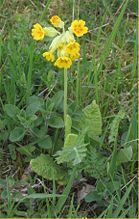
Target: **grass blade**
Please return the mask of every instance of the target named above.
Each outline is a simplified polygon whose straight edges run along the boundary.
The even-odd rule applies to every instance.
[[[72,186],[75,175],[76,168],[74,168],[69,180],[68,184],[67,185],[64,190],[63,195],[62,193],[62,197],[60,197],[57,203],[56,208],[56,214],[59,214],[68,197],[70,190]]]
[[[124,205],[126,201],[129,196],[130,193],[133,186],[133,182],[128,188],[125,193],[121,200],[118,204],[118,207],[113,214],[113,217],[116,218],[118,217],[120,213],[123,208]]]
[[[47,13],[48,8],[52,0],[48,0],[43,12],[42,13],[40,17],[40,21],[41,19],[42,21]]]
[[[97,75],[97,77],[99,76],[102,70],[103,66],[104,63],[109,53],[110,49],[118,31],[120,25],[124,14],[128,4],[129,0],[126,0],[126,1],[123,7],[121,12],[116,21],[112,32],[107,41],[103,51],[102,50],[102,54],[100,58],[100,63],[99,67],[95,69],[94,75]],[[97,102],[99,101],[98,90],[98,84],[96,84],[96,98]]]

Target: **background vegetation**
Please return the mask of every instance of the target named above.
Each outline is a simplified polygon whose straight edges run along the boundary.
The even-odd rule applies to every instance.
[[[1,28],[0,47],[0,168],[0,217],[108,217],[120,217],[137,218],[137,76],[136,72],[137,62],[137,1],[109,0],[63,0],[43,0],[39,1],[25,0],[0,0],[0,24]],[[54,116],[62,119],[63,111],[63,73],[44,61],[41,54],[47,47],[42,43],[37,43],[32,40],[31,33],[32,25],[37,22],[46,25],[51,15],[57,14],[66,21],[67,27],[71,22],[73,16],[85,20],[89,29],[89,33],[81,39],[82,51],[82,58],[79,69],[81,74],[80,101],[80,109],[84,108],[95,99],[100,108],[103,122],[102,135],[92,143],[93,147],[89,150],[86,162],[80,168],[87,168],[72,184],[72,172],[68,184],[63,186],[54,181],[49,181],[31,171],[29,164],[31,159],[35,158],[42,153],[48,153],[53,154],[55,148],[59,149],[63,143],[63,124],[61,120],[53,121]],[[75,121],[80,110],[75,112],[74,108],[76,95],[75,84],[77,69],[76,63],[68,74],[69,80],[68,86],[69,92],[68,100],[70,112]],[[128,2],[127,8],[124,3]]]

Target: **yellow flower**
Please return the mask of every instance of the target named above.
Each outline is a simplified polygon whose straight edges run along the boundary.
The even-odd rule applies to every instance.
[[[78,37],[81,37],[82,36],[88,32],[88,29],[85,25],[85,21],[81,20],[74,20],[71,25],[71,29],[74,34]]]
[[[60,43],[57,48],[57,49],[61,51],[62,50],[65,48],[65,44],[64,43]]]
[[[70,55],[71,60],[74,61],[74,60],[79,58],[80,57],[80,53],[75,53],[74,55]]]
[[[33,26],[31,36],[32,34],[33,39],[39,41],[39,40],[43,40],[45,35],[45,31],[42,26],[38,23],[37,23]]]
[[[80,44],[74,41],[72,42],[71,42],[67,45],[66,50],[70,55],[75,55],[73,54],[79,53],[80,49]]]
[[[70,58],[65,56],[61,57],[59,57],[56,61],[54,65],[58,67],[59,68],[70,68],[70,67],[72,64],[72,62]]]
[[[64,43],[63,43],[59,44],[59,46],[57,48],[57,56],[60,57],[66,56],[67,58],[69,56],[67,52],[66,51],[66,44]]]
[[[54,55],[52,51],[48,51],[50,52],[45,52],[43,53],[43,57],[48,61],[49,61],[53,62],[55,59]]]
[[[71,42],[67,45],[66,50],[66,52],[71,56],[69,57],[73,60],[75,60],[75,59],[80,57],[80,44],[74,41],[72,42]]]
[[[55,15],[51,17],[50,21],[53,25],[53,26],[61,28],[63,28],[64,24],[64,23],[60,18],[59,16]]]

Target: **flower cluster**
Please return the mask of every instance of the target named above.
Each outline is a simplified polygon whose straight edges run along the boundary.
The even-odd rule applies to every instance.
[[[49,47],[49,51],[47,51],[43,53],[43,57],[48,61],[54,62],[54,66],[56,66],[59,68],[70,68],[72,64],[72,62],[79,58],[80,56],[80,45],[75,39],[74,35],[78,37],[82,36],[88,32],[88,28],[85,25],[85,21],[81,20],[74,20],[71,24],[67,31],[65,31],[64,26],[64,22],[56,15],[51,17],[50,21],[51,23],[54,27],[43,27],[39,24],[38,23],[33,26],[32,32],[32,36],[34,40],[39,41],[43,40],[45,36],[48,37],[52,37],[53,39]],[[56,28],[62,29],[61,33],[55,29]]]

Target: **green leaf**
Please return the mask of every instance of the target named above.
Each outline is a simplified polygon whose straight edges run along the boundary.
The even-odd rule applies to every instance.
[[[113,121],[112,122],[110,131],[109,142],[112,143],[110,142],[115,142],[115,141],[117,138],[118,133],[119,125],[121,121],[125,116],[125,112],[122,111],[124,110],[120,110],[116,116],[115,117]]]
[[[113,218],[118,218],[120,213],[123,208],[124,205],[126,201],[129,197],[129,195],[131,191],[134,184],[135,183],[131,183],[127,189],[126,190],[122,198],[120,199],[117,207],[113,213]]]
[[[48,149],[52,148],[52,142],[51,137],[47,135],[44,139],[39,140],[38,143],[39,147],[44,149]]]
[[[86,147],[87,144],[84,143],[84,136],[80,136],[73,134],[69,134],[66,138],[64,146],[62,150],[57,152],[55,156],[57,156],[57,158],[56,159],[58,164],[66,162],[72,162],[73,167],[74,166],[80,163],[86,155],[87,148]]]
[[[57,128],[63,128],[64,127],[64,123],[63,119],[59,116],[54,116],[56,117],[53,117],[48,120],[48,124],[50,127]]]
[[[57,180],[61,182],[63,181],[63,183],[66,175],[67,177],[67,173],[58,165],[54,162],[53,158],[48,155],[41,154],[41,155],[34,159],[32,159],[30,163],[31,165],[32,170],[38,174],[39,175],[49,180]]]
[[[118,164],[119,164],[123,162],[127,162],[131,161],[133,153],[132,148],[130,145],[128,148],[121,149],[118,153],[117,156],[117,161],[116,159],[117,163]]]
[[[119,181],[113,181],[113,180],[109,182],[107,182],[107,190],[111,192],[112,193],[116,191],[119,191],[120,190],[121,182],[119,178]]]
[[[102,130],[102,120],[100,110],[98,104],[97,106],[95,99],[91,104],[87,106],[83,109],[84,115],[83,123],[82,124],[82,128],[87,130],[88,135],[91,136],[96,136],[101,134]]]
[[[112,153],[112,157],[109,164],[109,161],[107,164],[107,173],[112,177],[114,177],[115,173],[117,169],[116,163],[117,157],[117,151],[115,147]]]
[[[24,197],[23,199],[42,199],[51,198],[59,197],[63,196],[58,194],[54,194],[40,193],[33,193],[35,194],[31,194]]]
[[[43,101],[42,99],[36,96],[31,96],[28,101],[28,105],[26,111],[27,115],[34,115],[34,114],[42,109]]]
[[[71,133],[71,130],[72,122],[71,118],[68,114],[66,117],[65,131],[65,137],[67,137],[67,135]]]
[[[68,183],[64,189],[63,194],[62,192],[62,197],[59,198],[57,203],[56,205],[56,209],[55,207],[57,216],[61,211],[65,203],[69,196],[69,194],[73,184],[73,182],[76,176],[76,167],[74,167],[71,173],[70,177],[68,177]]]
[[[85,197],[85,201],[88,203],[95,201],[101,201],[102,199],[102,197],[97,191],[93,191],[91,192]]]
[[[7,200],[5,199],[7,199],[9,194],[7,190],[3,190],[1,193],[1,199]]]
[[[19,109],[19,108],[14,105],[10,104],[6,104],[4,107],[4,109],[7,114],[10,118],[15,119],[17,114],[18,114],[20,110]]]
[[[3,141],[7,141],[9,136],[9,132],[6,130],[2,131],[0,133],[0,142],[2,140]]]
[[[78,135],[74,134],[68,134],[65,140],[64,147],[69,147],[71,145],[75,145],[78,137]]]
[[[1,179],[0,177],[0,190],[2,188],[6,188],[7,181],[5,179]]]
[[[35,150],[35,146],[31,145],[26,145],[19,147],[17,150],[22,154],[28,156],[32,156],[32,152]]]
[[[93,145],[90,144],[87,151],[86,156],[83,160],[79,168],[88,176],[88,175],[92,177],[97,179],[100,178],[104,177],[106,174],[106,157],[105,157],[98,151],[96,149]]]
[[[0,119],[0,129],[3,129],[5,125],[4,126],[4,122]]]
[[[16,145],[12,144],[9,144],[8,146],[10,153],[10,157],[11,155],[12,160],[16,160],[16,152],[15,148],[16,150]]]
[[[25,130],[23,127],[17,127],[13,129],[10,134],[9,139],[11,142],[14,142],[22,140],[24,136],[26,131]]]
[[[52,101],[54,104],[54,106],[56,110],[62,107],[59,107],[62,105],[63,108],[63,102],[64,92],[61,90],[59,91],[52,97]]]
[[[47,100],[45,106],[46,104],[45,108],[46,106],[46,112],[49,114],[51,114],[52,110],[53,112],[54,107],[54,103],[50,101],[52,100],[50,99]]]
[[[25,115],[21,116],[23,115],[18,115],[17,117],[19,120],[22,126],[23,126],[27,129],[32,128],[34,125],[34,121],[37,120],[37,116],[35,115],[31,115],[31,113],[29,118],[28,116],[30,115],[27,115],[23,116]]]
[[[117,20],[116,21],[114,25],[113,30],[108,38],[104,48],[101,54],[100,60],[100,64],[97,70],[98,70],[98,75],[101,72],[103,64],[104,64],[107,57],[109,53],[112,43],[114,40],[118,31],[119,27],[121,22],[129,0],[127,0],[124,5],[119,15]],[[97,73],[96,71],[95,73]]]
[[[35,134],[38,138],[42,138],[41,139],[46,137],[48,129],[47,127],[41,124],[41,126],[37,127],[36,127],[32,129]]]

